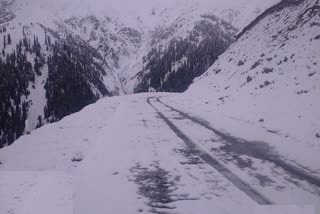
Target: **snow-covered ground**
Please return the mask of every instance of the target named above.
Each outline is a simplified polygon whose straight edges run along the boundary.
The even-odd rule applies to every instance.
[[[225,143],[209,131],[188,120],[157,101],[157,96],[166,101],[178,95],[168,94],[142,94],[139,95],[105,98],[75,114],[67,117],[59,122],[48,125],[20,138],[12,145],[0,150],[0,213],[24,214],[29,213],[37,214],[45,211],[51,213],[122,213],[213,213],[262,213],[273,208],[272,213],[314,213],[314,205],[319,204],[319,188],[292,176],[280,168],[257,158],[244,157],[244,160],[251,161],[250,168],[235,164],[236,159],[232,160],[231,152],[224,155],[212,153],[208,144],[216,148]],[[242,189],[237,180],[245,182],[251,190],[279,206],[273,207],[258,206],[254,197]],[[201,148],[202,152],[190,148],[183,138],[159,116],[158,110],[183,133]],[[201,157],[203,152],[210,155],[232,172],[231,178]],[[224,158],[231,158],[227,162]]]
[[[0,172],[0,213],[4,214],[9,213],[33,214],[38,213],[48,213],[53,214],[58,213],[65,214],[69,214],[73,213],[73,191],[72,178],[69,173],[59,172],[21,171]]]
[[[251,214],[272,213],[320,213],[320,125],[319,78],[320,44],[318,7],[319,1],[308,0],[297,6],[289,6],[267,15],[238,39],[205,74],[196,80],[185,94],[145,94],[105,98],[75,114],[68,116],[59,122],[47,125],[20,138],[12,145],[0,150],[0,213],[18,214],[59,213],[65,214],[136,213],[247,213]]]

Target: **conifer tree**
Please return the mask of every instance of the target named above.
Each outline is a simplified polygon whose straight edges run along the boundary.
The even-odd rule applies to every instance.
[[[4,50],[5,48],[6,50],[6,36],[4,34],[3,39]]]
[[[11,37],[9,33],[8,35],[8,45],[12,44],[11,43]]]

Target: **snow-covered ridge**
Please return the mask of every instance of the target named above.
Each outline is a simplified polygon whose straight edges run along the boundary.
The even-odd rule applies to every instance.
[[[257,24],[264,18],[268,15],[274,13],[292,5],[298,5],[302,3],[304,1],[296,0],[283,0],[280,2],[272,6],[256,17],[252,22],[243,28],[241,32],[237,35],[237,39],[238,39],[244,34],[252,28]]]
[[[266,8],[279,1],[277,0],[266,1],[244,0],[235,1],[229,0],[220,1],[222,0],[174,0],[138,0],[133,2],[126,0],[95,0],[91,1],[87,0],[75,0],[71,1],[59,0],[55,1],[45,0],[32,0],[28,1],[20,0],[15,0],[15,7],[17,15],[24,19],[21,20],[29,21],[33,19],[34,22],[41,20],[43,21],[47,18],[53,18],[64,20],[73,16],[83,17],[92,14],[100,17],[106,15],[118,19],[123,23],[135,27],[138,25],[137,20],[141,22],[140,24],[151,29],[158,25],[162,25],[165,23],[171,22],[179,16],[182,12],[190,9],[191,8],[197,8],[198,13],[212,12],[214,11],[216,15],[219,15],[227,21],[234,21],[231,23],[238,27],[239,27],[255,17],[256,13],[262,12]],[[229,14],[232,10],[237,11],[237,14]],[[32,9],[33,14],[25,14]],[[240,11],[247,11],[244,13]]]

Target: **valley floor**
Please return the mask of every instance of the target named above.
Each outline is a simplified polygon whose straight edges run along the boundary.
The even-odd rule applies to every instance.
[[[198,107],[192,98],[174,94],[142,94],[137,95],[107,98],[103,99],[68,117],[59,122],[45,126],[19,139],[11,146],[0,150],[0,214],[51,214],[125,213],[181,213],[185,214],[226,213],[314,213],[317,205],[316,213],[320,213],[320,167],[320,157],[315,155],[319,148],[310,148],[300,143],[290,143],[288,138],[256,124],[241,120],[232,116],[211,111],[207,104]]]

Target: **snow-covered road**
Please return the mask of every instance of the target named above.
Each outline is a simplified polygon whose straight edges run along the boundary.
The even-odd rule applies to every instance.
[[[66,118],[61,121],[36,130],[31,135],[21,137],[15,144],[0,151],[0,213],[19,214],[58,213],[65,214],[74,213],[78,214],[127,213],[202,213],[285,213],[314,213],[314,204],[320,204],[320,190],[318,178],[287,163],[270,148],[267,143],[250,142],[230,136],[214,129],[204,120],[192,116],[193,111],[184,113],[159,98],[174,95],[160,94],[140,94],[140,95],[117,97],[103,99],[79,112]],[[258,206],[268,204],[284,206]]]
[[[272,147],[268,143],[252,141],[247,141],[222,132],[209,125],[214,121],[209,122],[202,118],[192,116],[161,101],[159,97],[153,99],[153,104],[149,101],[174,131],[178,131],[177,135],[185,139],[186,144],[195,148],[195,152],[210,165],[218,169],[218,171],[231,181],[231,182],[259,204],[272,204],[295,203],[297,204],[309,201],[315,203],[319,203],[320,179],[308,173],[307,169],[300,166],[292,165],[286,160]],[[242,187],[241,178],[244,183],[249,186]],[[210,162],[216,162],[211,165]]]

